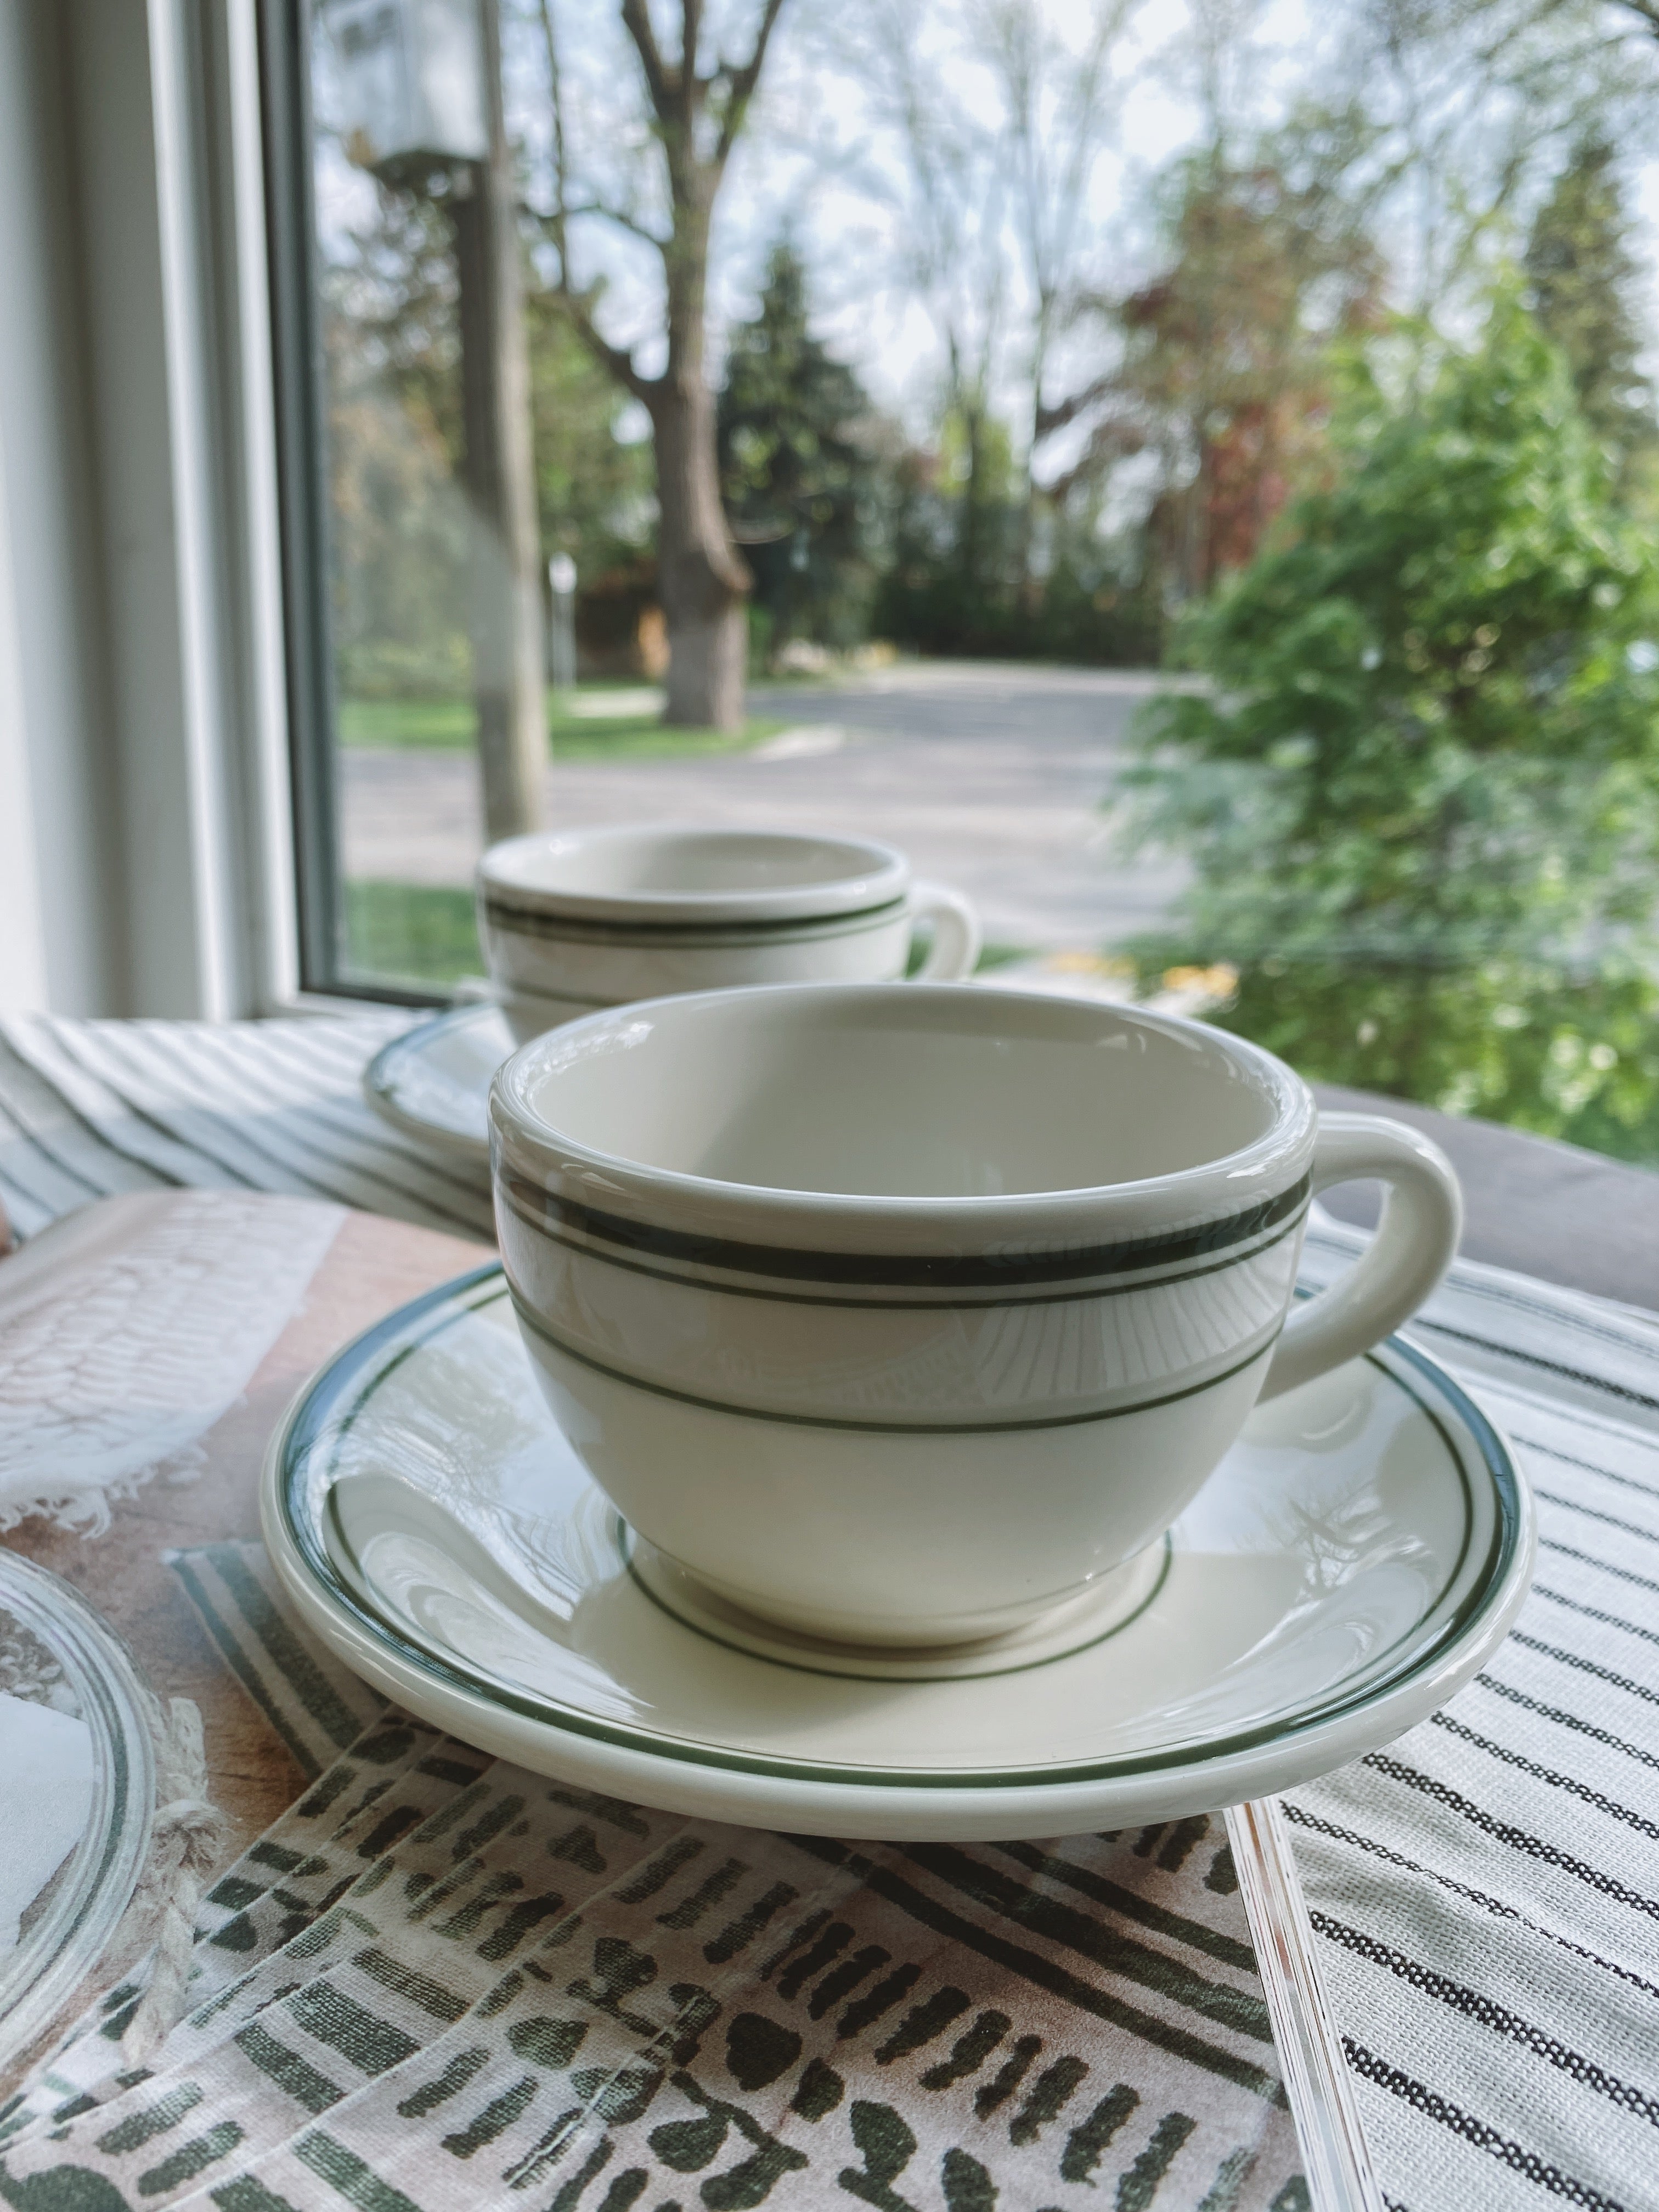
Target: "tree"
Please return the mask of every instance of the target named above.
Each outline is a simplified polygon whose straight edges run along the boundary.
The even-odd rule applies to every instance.
[[[1104,146],[1111,108],[1111,55],[1130,10],[1131,0],[1098,0],[1075,12],[1080,42],[1066,35],[1071,25],[1035,0],[989,0],[980,27],[1003,104],[1000,165],[1011,179],[1012,229],[1024,267],[1030,330],[1030,393],[1019,562],[1023,579],[1032,573],[1038,490],[1034,459],[1043,434],[1046,390],[1052,354],[1068,301],[1079,278],[1079,258],[1090,244],[1090,191]]]
[[[1008,274],[1004,230],[1008,185],[1003,126],[941,81],[944,67],[927,9],[909,0],[875,0],[854,23],[852,46],[843,61],[854,70],[872,120],[895,150],[893,163],[868,179],[867,190],[887,208],[900,286],[933,321],[945,356],[939,410],[957,495],[950,507],[955,530],[953,561],[958,587],[981,594],[991,585],[998,521],[1006,493],[1007,432],[994,413],[994,392],[1009,336]]]
[[[1345,27],[1343,72],[1377,125],[1389,179],[1383,203],[1399,295],[1424,319],[1475,303],[1511,233],[1516,213],[1586,137],[1646,137],[1659,74],[1659,6],[1652,0],[1357,0]]]
[[[621,441],[617,429],[626,398],[574,332],[556,294],[532,289],[525,302],[531,335],[532,398],[541,540],[546,550],[572,555],[583,583],[590,583],[619,562],[639,559],[649,542],[652,481],[651,457],[647,445]]]
[[[679,0],[678,49],[665,51],[646,0],[621,0],[620,16],[636,61],[648,113],[661,208],[658,218],[592,198],[574,201],[567,192],[562,109],[556,107],[556,199],[548,233],[557,251],[562,300],[585,344],[619,385],[646,408],[651,421],[657,486],[659,583],[671,649],[665,719],[671,724],[731,730],[741,726],[746,648],[744,604],[751,580],[728,527],[720,496],[714,398],[707,374],[707,296],[711,228],[717,197],[758,84],[783,0],[763,0],[744,59],[702,66],[703,27],[702,0]],[[569,223],[583,216],[604,217],[654,250],[662,270],[665,363],[656,376],[640,369],[634,350],[609,341],[596,321],[597,291],[579,289],[571,269],[568,242]],[[559,79],[550,9],[544,7],[556,93]]]
[[[1620,478],[1628,478],[1632,459],[1656,443],[1651,389],[1638,366],[1645,339],[1629,297],[1640,271],[1628,245],[1629,226],[1612,146],[1593,136],[1577,144],[1534,219],[1524,259],[1534,315],[1566,357],[1580,408],[1592,431],[1608,449]]]
[[[869,439],[872,407],[853,371],[833,357],[809,330],[805,271],[793,245],[786,240],[772,247],[757,314],[730,333],[726,374],[717,416],[721,480],[727,514],[754,574],[756,603],[769,617],[773,650],[797,634],[844,646],[855,639],[871,576],[866,540],[877,488]]]
[[[470,561],[456,266],[446,175],[443,194],[379,185],[373,222],[335,234],[323,279],[334,549],[335,641],[346,695],[465,693],[471,678],[467,613]],[[574,555],[585,583],[643,552],[650,531],[651,463],[648,449],[615,435],[625,396],[576,337],[555,293],[533,283],[525,292],[539,544]]]
[[[472,28],[453,54],[463,112],[481,107],[482,143],[453,115],[428,131],[386,92],[410,70],[419,70],[422,37],[395,9],[382,9],[372,27],[346,13],[321,11],[319,59],[328,54],[339,67],[332,82],[325,75],[325,106],[339,101],[343,112],[332,135],[347,159],[376,179],[386,230],[415,249],[406,269],[398,271],[385,239],[367,255],[395,308],[423,285],[434,301],[453,305],[459,372],[459,473],[471,542],[465,567],[477,744],[486,836],[493,841],[535,828],[540,819],[546,742],[539,545],[536,527],[528,350],[523,311],[523,245],[514,152],[507,136],[499,0],[477,0]],[[434,286],[427,269],[435,217],[447,234],[450,282]],[[404,196],[414,203],[400,221],[390,204]]]
[[[988,410],[970,416],[951,408],[939,425],[933,450],[902,454],[892,474],[890,554],[873,602],[872,618],[879,635],[927,653],[968,656],[1040,654],[1039,599],[1023,590],[1023,527],[1026,512],[1021,478],[1007,425]]]
[[[1429,388],[1390,401],[1375,376],[1360,373],[1339,441],[1341,479],[1293,510],[1288,542],[1266,552],[1190,618],[1186,645],[1210,688],[1160,702],[1147,732],[1155,750],[1132,778],[1139,834],[1188,854],[1195,872],[1176,934],[1140,948],[1147,967],[1227,962],[1238,970],[1237,997],[1224,1022],[1279,1051],[1307,1073],[1506,1119],[1619,1152],[1659,1153],[1659,988],[1654,981],[1654,872],[1659,839],[1659,561],[1611,501],[1604,458],[1575,407],[1566,363],[1536,329],[1512,283],[1493,298],[1483,337],[1468,352],[1448,350]]]
[[[1167,595],[1176,605],[1206,592],[1222,573],[1251,560],[1268,525],[1318,456],[1330,404],[1330,343],[1368,329],[1377,319],[1383,264],[1369,231],[1369,196],[1354,180],[1370,144],[1370,127],[1356,109],[1333,114],[1307,109],[1237,159],[1218,138],[1174,165],[1160,191],[1164,266],[1127,297],[1103,292],[1079,305],[1118,356],[1071,398],[1044,411],[1038,422],[1047,435],[1082,420],[1090,430],[1079,460],[1056,489],[1106,471],[1128,454],[1156,456],[1156,486],[1148,525],[1149,551]]]
[[[467,626],[469,521],[460,477],[465,449],[460,407],[454,266],[446,214],[432,200],[378,187],[373,221],[337,234],[321,281],[322,348],[329,428],[331,632],[336,682],[343,698],[466,692],[471,657]]]

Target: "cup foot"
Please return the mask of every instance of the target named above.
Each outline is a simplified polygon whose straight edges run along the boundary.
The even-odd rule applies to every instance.
[[[1123,1565],[1097,1578],[1083,1593],[1001,1634],[945,1644],[908,1646],[842,1644],[762,1620],[714,1592],[665,1554],[629,1530],[631,1574],[653,1601],[683,1625],[730,1647],[805,1671],[865,1679],[945,1681],[999,1674],[1045,1663],[1091,1646],[1122,1628],[1152,1602],[1164,1578],[1170,1554],[1167,1535]]]

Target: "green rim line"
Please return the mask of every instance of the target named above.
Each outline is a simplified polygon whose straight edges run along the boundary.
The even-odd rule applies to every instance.
[[[1093,1301],[1192,1282],[1259,1258],[1306,1225],[1306,1206],[1259,1243],[1180,1273],[1025,1295],[989,1289],[979,1298],[839,1297],[720,1280],[653,1266],[600,1244],[584,1243],[561,1232],[543,1212],[528,1212],[520,1201],[521,1178],[503,1176],[497,1195],[510,1213],[530,1230],[578,1255],[619,1269],[695,1291],[835,1310],[905,1312],[948,1311],[970,1313]]]
[[[1101,1632],[1058,1651],[1044,1654],[1004,1667],[990,1667],[965,1674],[866,1674],[848,1668],[815,1667],[804,1658],[792,1659],[781,1653],[760,1650],[717,1634],[713,1629],[680,1613],[650,1586],[636,1569],[631,1550],[623,1553],[628,1576],[637,1589],[660,1611],[678,1626],[714,1644],[744,1657],[823,1679],[884,1683],[945,1683],[995,1679],[1039,1669],[1097,1647],[1132,1625],[1151,1607],[1163,1589],[1171,1570],[1174,1548],[1167,1532],[1159,1541],[1164,1554],[1159,1571],[1152,1587],[1130,1612]]]
[[[1161,1231],[1105,1244],[1016,1254],[989,1252],[860,1252],[747,1242],[611,1213],[547,1188],[506,1159],[497,1179],[544,1215],[602,1243],[651,1256],[771,1280],[866,1286],[1015,1290],[1039,1283],[1075,1284],[1121,1274],[1141,1274],[1244,1245],[1303,1212],[1312,1193],[1310,1171],[1273,1194],[1234,1212],[1175,1231]],[[503,1148],[510,1153],[514,1139],[507,1132]]]
[[[1103,1422],[1169,1406],[1219,1387],[1263,1358],[1277,1340],[1283,1323],[1246,1356],[1218,1374],[1154,1397],[1085,1412],[995,1422],[881,1422],[746,1407],[708,1398],[653,1382],[612,1367],[562,1342],[526,1309],[508,1285],[518,1322],[556,1353],[610,1380],[670,1401],[731,1417],[829,1431],[899,1437],[921,1436],[1017,1435]]]
[[[631,996],[592,996],[565,989],[556,991],[540,989],[516,980],[500,979],[495,983],[503,1000],[534,1000],[554,1005],[573,1005],[595,1011],[603,1011],[631,1002]]]
[[[399,1662],[441,1686],[541,1724],[647,1757],[762,1778],[860,1789],[1024,1790],[1108,1781],[1197,1766],[1273,1742],[1286,1742],[1369,1705],[1429,1671],[1486,1605],[1515,1563],[1522,1517],[1519,1477],[1504,1443],[1474,1400],[1427,1355],[1395,1337],[1386,1340],[1392,1358],[1417,1372],[1430,1395],[1372,1351],[1364,1358],[1419,1407],[1451,1455],[1465,1501],[1465,1533],[1457,1565],[1420,1622],[1374,1662],[1366,1679],[1340,1696],[1231,1735],[1117,1759],[996,1773],[977,1769],[915,1771],[779,1759],[653,1735],[648,1729],[600,1721],[578,1709],[522,1693],[405,1642],[343,1585],[297,1498],[304,1462],[325,1442],[332,1445],[322,1479],[333,1474],[346,1436],[371,1397],[413,1352],[507,1295],[499,1262],[488,1262],[411,1302],[342,1349],[298,1402],[278,1442],[278,1502],[283,1527],[307,1567],[333,1603]],[[1489,1479],[1494,1505],[1492,1538],[1468,1591],[1430,1640],[1384,1675],[1376,1669],[1423,1628],[1455,1587],[1472,1544],[1474,1501],[1467,1459],[1431,1397],[1456,1414]],[[355,1387],[356,1394],[345,1417],[331,1425],[327,1410]],[[396,1346],[394,1355],[364,1379],[368,1363]]]
[[[841,913],[719,921],[684,918],[671,921],[600,921],[514,906],[485,894],[482,901],[485,920],[503,933],[553,941],[631,950],[642,945],[674,949],[720,948],[752,943],[763,945],[814,941],[828,937],[859,935],[889,927],[907,915],[908,903],[905,896]]]

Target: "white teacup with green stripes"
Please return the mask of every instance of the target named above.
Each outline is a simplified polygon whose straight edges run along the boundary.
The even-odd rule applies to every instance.
[[[599,828],[512,838],[486,851],[477,874],[479,939],[495,990],[519,1042],[602,1007],[678,993],[788,981],[889,980],[904,975],[919,922],[932,933],[920,975],[940,981],[971,974],[981,940],[972,906],[957,891],[913,883],[905,855],[871,839],[775,830],[712,829],[672,824]]]
[[[1104,1632],[1094,1600],[1141,1603],[1156,1586],[1162,1537],[1234,1442],[1254,1404],[1368,1350],[1429,1295],[1455,1252],[1462,1209],[1445,1158],[1414,1130],[1376,1117],[1320,1113],[1302,1079],[1267,1053],[1221,1030],[1133,1008],[1023,993],[911,985],[776,987],[665,999],[590,1017],[532,1042],[497,1072],[490,1100],[501,1254],[526,1341],[562,1428],[640,1540],[635,1571],[664,1602],[709,1625],[702,1599],[836,1644],[946,1645],[1018,1632],[1054,1608],[1082,1607],[1082,1632]],[[1380,1228],[1365,1255],[1336,1285],[1292,1311],[1297,1256],[1311,1194],[1336,1182],[1376,1176],[1389,1187]]]

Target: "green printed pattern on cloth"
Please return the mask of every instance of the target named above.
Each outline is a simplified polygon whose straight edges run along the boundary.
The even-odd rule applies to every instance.
[[[529,1775],[388,1709],[208,1894],[189,2010],[147,2074],[117,2074],[121,2010],[90,2021],[0,2128],[0,2203],[270,2212],[349,2206],[394,2212],[521,2203],[537,2212],[730,2212],[860,2203],[886,2212],[1006,2212],[1071,2205],[1105,2212],[1289,2212],[1302,2199],[1296,2148],[1219,1817],[1027,1847],[863,1846],[741,1831],[649,1812]]]
[[[166,1554],[221,1658],[283,1742],[303,1774],[313,1778],[352,1746],[386,1702],[298,1626],[280,1596],[267,1553],[259,1543],[228,1541]]]

